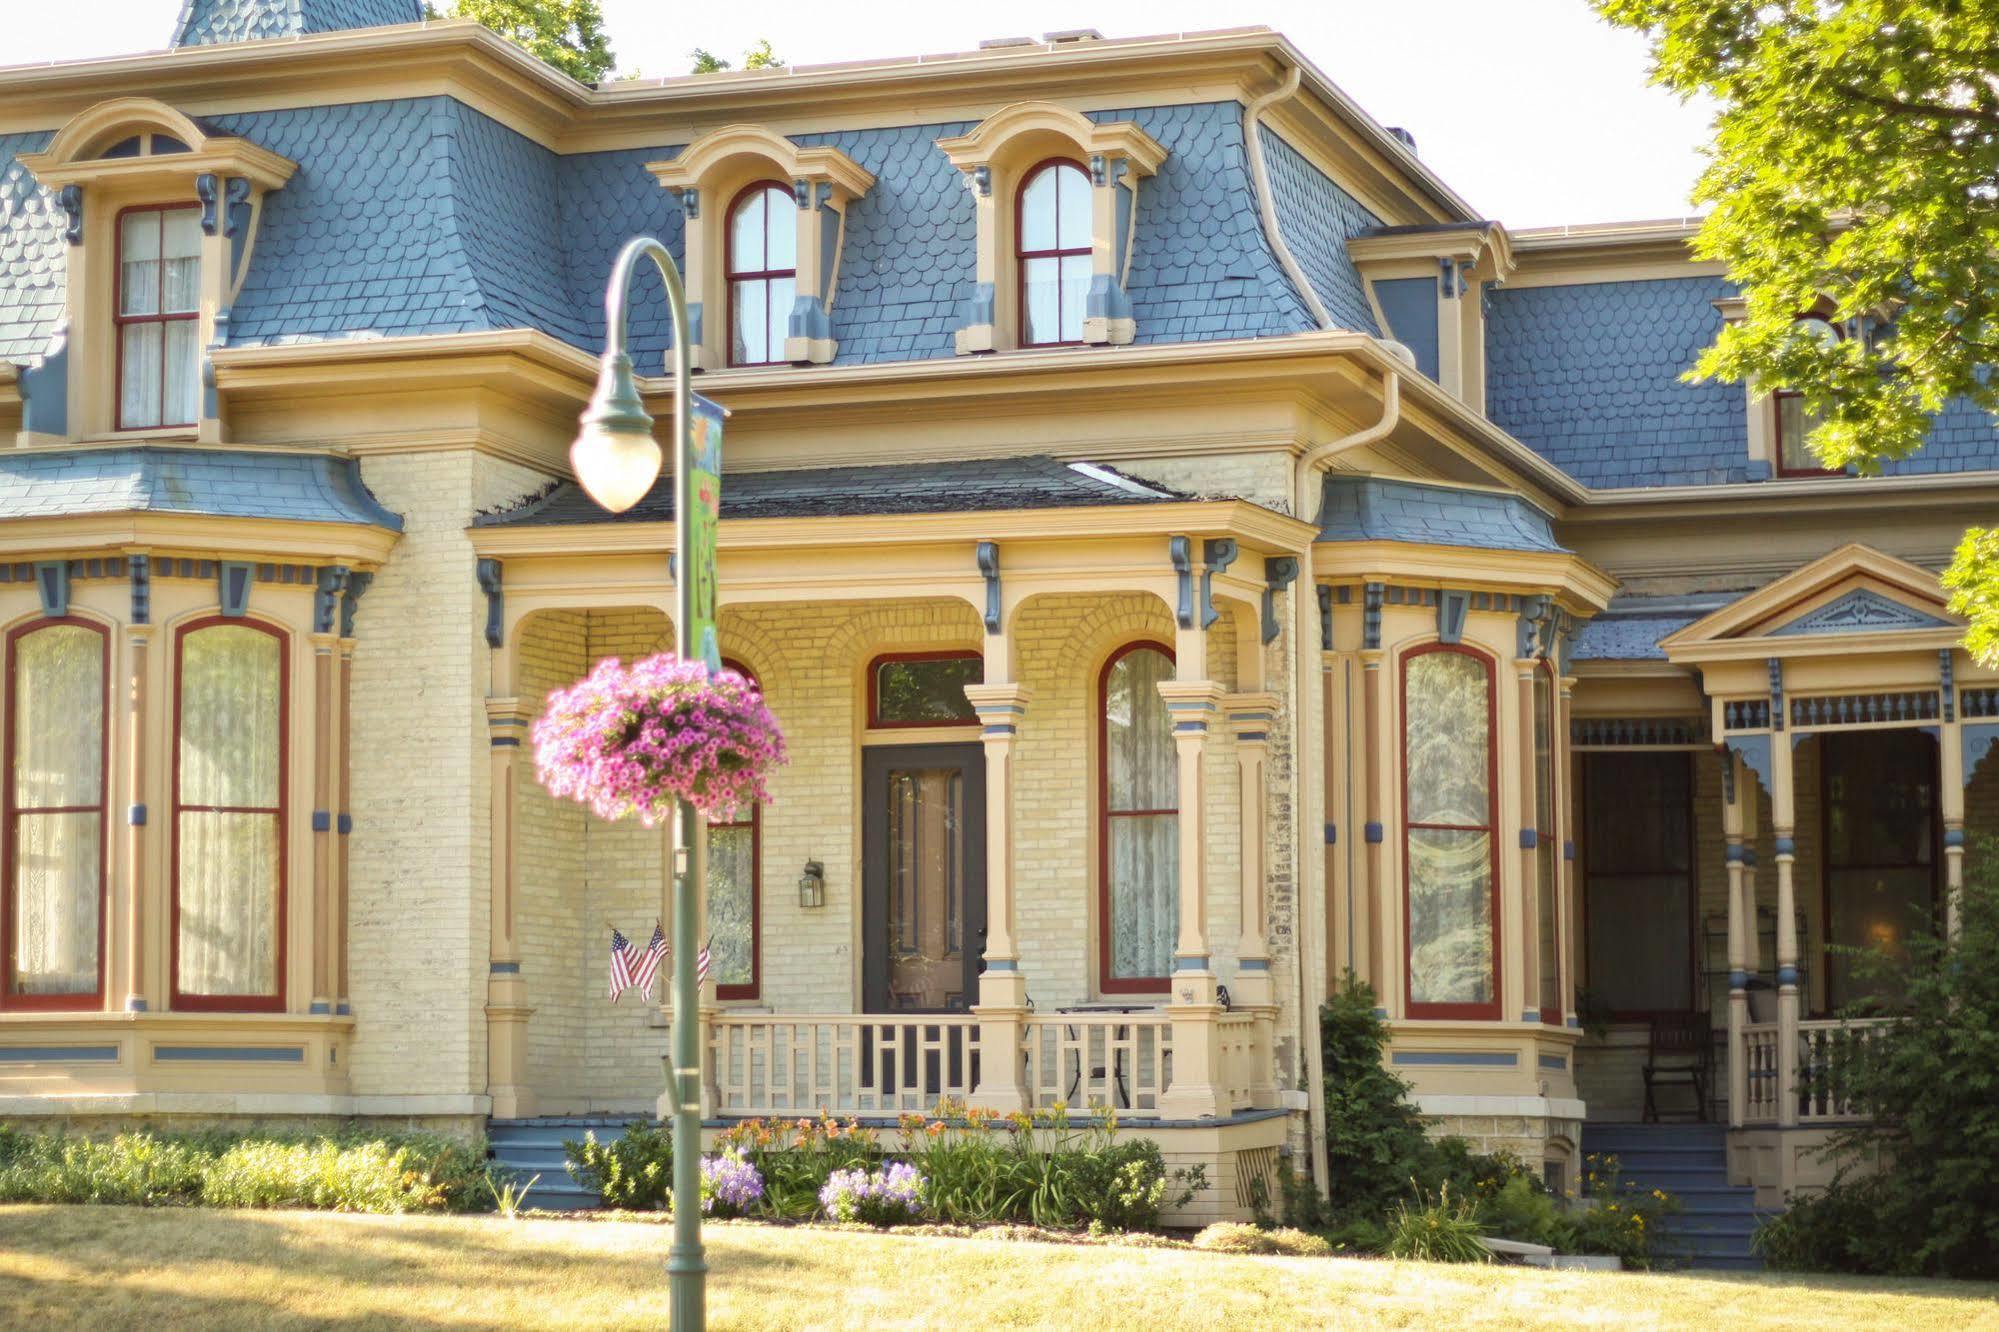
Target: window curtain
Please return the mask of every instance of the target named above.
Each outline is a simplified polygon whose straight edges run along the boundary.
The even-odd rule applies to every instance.
[[[754,822],[710,826],[708,837],[708,920],[711,942],[711,968],[718,987],[742,987],[753,991],[756,984],[754,942],[754,904],[756,863]]]
[[[55,625],[22,635],[15,643],[12,789],[13,849],[11,991],[23,995],[92,995],[98,992],[103,835],[104,636],[79,625]]]
[[[1490,1005],[1496,997],[1493,949],[1490,766],[1491,728],[1489,674],[1484,662],[1461,651],[1427,652],[1407,660],[1405,680],[1405,775],[1407,786],[1410,1003],[1422,1005]]]
[[[1170,716],[1156,686],[1173,675],[1173,662],[1162,650],[1141,647],[1120,657],[1107,674],[1104,692],[1107,862],[1109,879],[1110,978],[1120,980],[1157,978],[1168,975],[1177,929],[1178,770]]]
[[[178,992],[204,996],[271,996],[279,992],[281,701],[282,643],[275,635],[248,626],[216,625],[194,631],[182,638],[177,792]]]

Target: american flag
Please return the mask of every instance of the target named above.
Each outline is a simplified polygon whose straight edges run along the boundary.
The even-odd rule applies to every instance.
[[[709,975],[711,967],[711,955],[709,941],[704,941],[698,951],[697,956],[697,985],[705,982]]]
[[[654,981],[663,959],[669,951],[661,925],[657,921],[650,941],[631,969],[631,985],[640,992],[647,1003],[651,1001]]]
[[[617,1002],[624,991],[634,985],[632,966],[631,946],[625,936],[614,926],[612,932],[610,951],[610,972],[609,997],[613,1003]]]

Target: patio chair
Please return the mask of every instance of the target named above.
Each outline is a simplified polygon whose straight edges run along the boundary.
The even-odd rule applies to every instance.
[[[1687,1084],[1694,1094],[1694,1118],[1704,1122],[1708,1119],[1709,1092],[1713,1079],[1713,1032],[1708,1014],[1690,1011],[1656,1014],[1651,1018],[1647,1056],[1642,1072],[1645,1093],[1644,1122],[1659,1122],[1656,1092],[1660,1086]]]

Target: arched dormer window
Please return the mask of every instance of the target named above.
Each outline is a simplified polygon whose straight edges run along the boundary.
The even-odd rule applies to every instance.
[[[647,170],[679,199],[684,216],[683,267],[690,305],[693,365],[704,371],[738,365],[830,364],[838,351],[830,321],[847,208],[874,186],[874,176],[836,147],[802,147],[759,125],[733,125],[705,133],[670,160],[648,163]],[[759,307],[738,302],[738,282],[759,284],[749,296],[762,298]]]
[[[731,205],[727,227],[727,274],[729,290],[730,365],[763,365],[786,361],[786,332],[796,293],[797,261],[796,206],[790,189],[766,180],[746,187]]]
[[[977,233],[976,286],[965,301],[955,343],[960,355],[1064,343],[1123,344],[1134,340],[1136,327],[1125,291],[1140,180],[1156,172],[1167,151],[1133,122],[1098,123],[1069,108],[1041,101],[1003,107],[966,135],[939,140],[937,146],[962,173],[975,202]],[[1026,197],[1032,189],[1054,192],[1053,200]],[[1038,224],[1044,220],[1057,222],[1054,237]],[[1042,303],[1030,311],[1030,296]]]
[[[1778,474],[1783,477],[1840,475],[1844,473],[1827,469],[1807,445],[1808,437],[1821,423],[1823,418],[1807,409],[1803,393],[1780,389],[1773,394]],[[1822,344],[1838,343],[1843,336],[1835,324],[1817,315],[1802,315],[1794,321],[1793,336]]]
[[[1022,346],[1081,344],[1092,270],[1091,187],[1084,167],[1072,161],[1055,158],[1032,169],[1018,194],[1015,230]]]

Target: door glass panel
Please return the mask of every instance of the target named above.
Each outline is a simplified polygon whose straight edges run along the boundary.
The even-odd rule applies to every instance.
[[[1893,730],[1823,736],[1828,934],[1828,1007],[1835,1012],[1863,997],[1895,998],[1880,980],[1862,975],[1864,961],[1841,949],[1879,950],[1894,958],[1905,958],[1908,937],[1933,929],[1937,882],[1937,743],[1917,730]]]
[[[888,901],[884,955],[887,959],[889,1007],[900,1010],[963,1010],[970,1002],[965,992],[964,805],[962,769],[951,767],[889,769],[886,782],[888,842]]]
[[[1692,927],[1693,879],[1691,868],[1692,771],[1686,754],[1660,752],[1588,753],[1583,772],[1585,817],[1583,835],[1587,984],[1596,1001],[1627,1020],[1649,1013],[1686,1010],[1693,1001]]]

